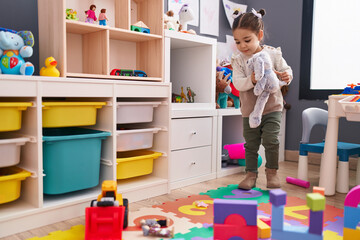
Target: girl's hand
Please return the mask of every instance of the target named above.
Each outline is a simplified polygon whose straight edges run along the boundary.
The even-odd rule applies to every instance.
[[[290,81],[290,75],[286,72],[279,72],[275,70],[274,71],[278,76],[280,80],[286,82],[288,84]]]
[[[252,71],[251,80],[254,86],[255,85],[256,85],[257,82],[255,78],[255,73],[253,72]]]

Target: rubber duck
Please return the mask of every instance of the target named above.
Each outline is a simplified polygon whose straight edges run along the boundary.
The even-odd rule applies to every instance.
[[[56,67],[57,65],[57,61],[52,57],[47,57],[45,61],[45,66],[47,67],[42,67],[40,71],[40,76],[45,76],[58,77],[60,76],[60,72],[59,71]]]

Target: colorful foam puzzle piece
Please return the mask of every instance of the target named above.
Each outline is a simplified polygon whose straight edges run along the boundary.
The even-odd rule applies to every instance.
[[[64,231],[56,231],[49,233],[49,235],[42,237],[36,237],[28,239],[26,240],[67,240],[71,239],[72,240],[83,240],[85,237],[85,226],[83,225],[77,225],[72,227],[68,230]]]
[[[181,218],[184,217],[189,219],[193,223],[213,223],[213,199],[206,195],[192,195],[186,198],[177,199],[176,201],[169,202],[165,202],[160,205],[154,205],[153,207],[161,208],[163,212],[170,212],[174,213],[177,217]],[[210,205],[206,208],[200,208],[196,207],[195,202],[198,201],[202,201]]]
[[[323,232],[324,240],[343,240],[343,237],[338,234],[339,233],[335,232],[332,231],[327,230]]]
[[[178,233],[176,233],[174,237],[177,238],[183,238],[187,240],[195,240],[193,239],[198,238],[209,239],[207,238],[213,239],[213,228],[201,228],[193,227],[195,228],[191,228],[189,232],[184,234]]]
[[[249,191],[243,190],[238,189],[238,185],[234,184],[231,184],[226,187],[221,187],[217,189],[213,190],[210,190],[204,193],[200,193],[200,195],[208,195],[210,198],[215,199],[235,199],[240,200],[244,199],[249,200],[255,200],[259,203],[265,203],[269,202],[269,191],[260,189],[261,188],[254,188]]]
[[[344,218],[345,217],[340,217],[339,216],[335,217],[338,220],[334,221],[330,221],[324,222],[324,232],[327,231],[336,232],[339,236],[343,236]]]

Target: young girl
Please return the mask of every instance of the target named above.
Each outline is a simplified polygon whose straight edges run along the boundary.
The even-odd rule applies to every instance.
[[[264,50],[269,54],[273,64],[273,68],[279,79],[289,84],[292,79],[292,71],[283,58],[280,48],[276,48],[260,44],[264,35],[264,26],[262,18],[265,14],[265,10],[262,9],[257,12],[252,8],[252,12],[244,13],[234,19],[232,30],[235,42],[239,52],[232,55],[233,78],[234,85],[240,92],[241,111],[243,118],[243,134],[246,142],[245,146],[246,176],[240,183],[238,187],[242,189],[250,189],[255,187],[258,172],[257,167],[258,152],[260,144],[265,147],[267,188],[280,188],[280,181],[277,175],[279,151],[279,143],[278,136],[280,131],[281,117],[283,106],[283,98],[280,90],[270,95],[264,109],[260,126],[256,128],[250,128],[249,123],[249,114],[253,111],[257,97],[253,92],[256,82],[254,72],[250,71],[246,63],[254,54]]]

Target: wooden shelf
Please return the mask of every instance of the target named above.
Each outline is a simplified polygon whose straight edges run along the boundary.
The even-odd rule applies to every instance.
[[[124,80],[143,81],[154,81],[161,82],[162,80],[162,78],[158,77],[159,78],[153,77],[139,77],[121,76],[107,75],[97,74],[93,74],[75,73],[67,73],[68,78],[69,77],[82,78],[87,78],[106,79]]]

